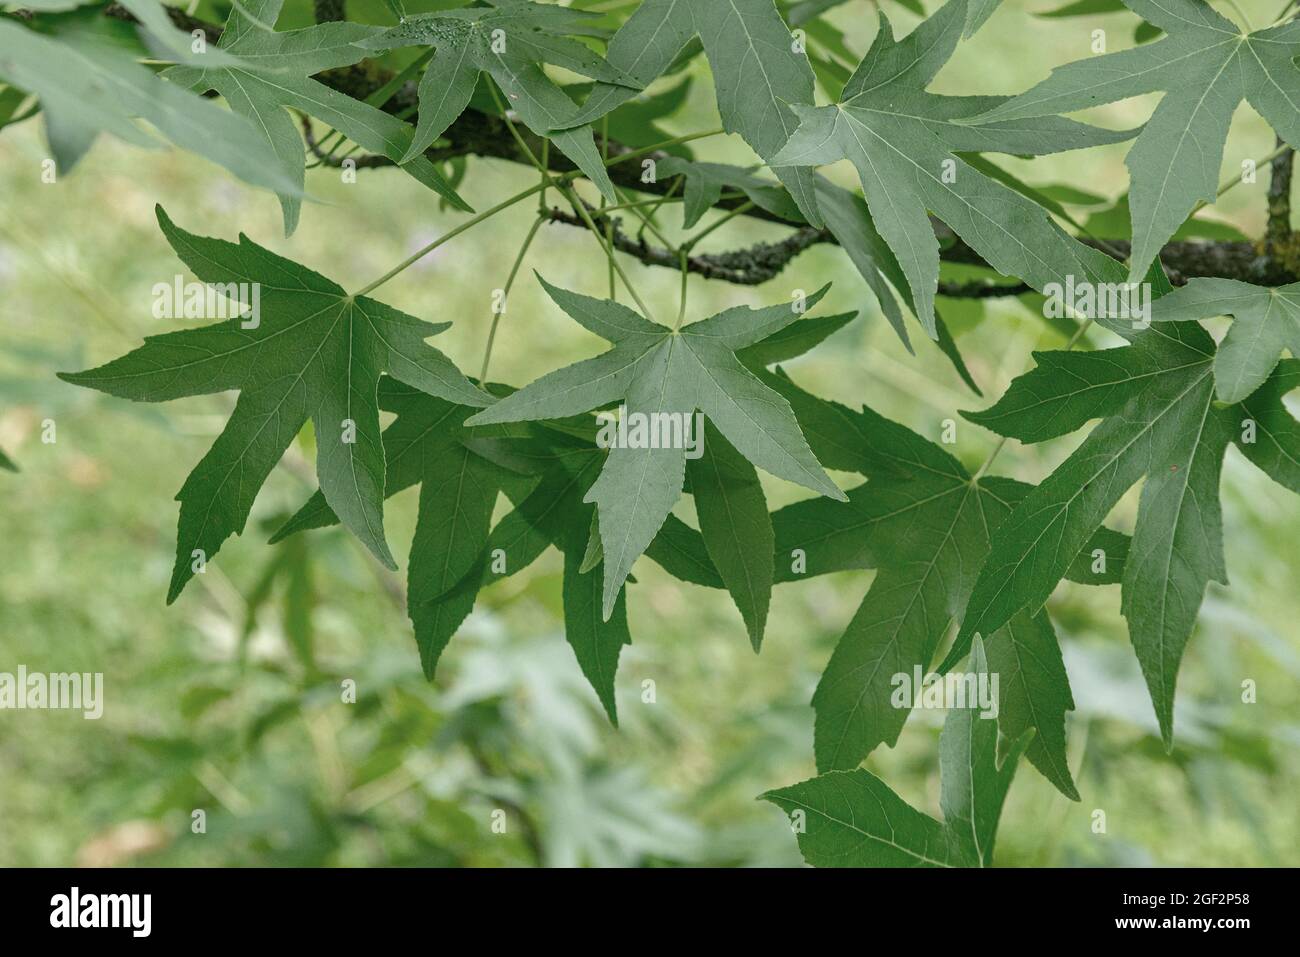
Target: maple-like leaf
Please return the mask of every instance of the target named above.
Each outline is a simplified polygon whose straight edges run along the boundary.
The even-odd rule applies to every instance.
[[[770,0],[644,0],[611,39],[606,59],[635,81],[635,89],[599,82],[572,122],[588,124],[611,112],[664,72],[693,38],[699,36],[713,74],[717,105],[725,130],[738,133],[763,160],[770,162],[798,125],[791,105],[813,103],[814,79],[809,60]],[[771,170],[789,190],[805,218],[814,226],[822,226],[810,170],[774,165]]]
[[[790,382],[768,377],[766,381],[790,401],[815,453],[827,466],[865,473],[870,481],[850,490],[845,504],[817,498],[787,506],[774,514],[779,582],[845,570],[875,568],[880,570],[836,647],[814,694],[816,760],[819,771],[853,768],[882,742],[894,746],[911,710],[910,699],[901,708],[894,702],[896,674],[927,673],[952,621],[961,616],[994,532],[1032,487],[1012,479],[985,475],[977,479],[941,447],[866,408],[856,412],[808,394]],[[1032,727],[1037,732],[1027,751],[1031,762],[1066,796],[1078,798],[1066,761],[1064,716],[1074,705],[1057,640],[1046,614],[1020,613],[988,640],[987,647],[1003,680],[998,722],[1009,739]],[[1126,538],[1104,528],[1078,551],[1067,576],[1086,584],[1115,583],[1124,565]],[[1090,555],[1095,547],[1107,550],[1106,568],[1094,571]],[[947,671],[957,663],[950,660],[940,670]]]
[[[1218,398],[1225,402],[1239,402],[1258,389],[1276,366],[1282,350],[1289,350],[1293,356],[1300,357],[1300,283],[1277,287],[1262,287],[1232,279],[1194,278],[1184,286],[1156,300],[1151,313],[1151,321],[1186,321],[1232,316],[1235,321],[1216,351],[1214,373]]]
[[[999,760],[997,724],[974,709],[956,708],[949,711],[940,738],[940,759],[942,823],[908,805],[880,779],[864,769],[830,772],[789,787],[768,792],[762,796],[792,816],[801,852],[808,863],[820,867],[990,867],[1002,807],[1015,772],[1017,760],[1033,732],[1022,734]],[[978,642],[973,649],[971,668],[978,679],[992,670]]]
[[[1122,608],[1167,747],[1172,747],[1174,691],[1178,667],[1209,580],[1228,583],[1223,554],[1219,485],[1222,459],[1230,442],[1285,487],[1298,489],[1296,463],[1300,458],[1297,424],[1281,401],[1282,390],[1297,383],[1289,359],[1246,400],[1225,406],[1215,402],[1213,341],[1198,324],[1157,324],[1126,346],[1092,352],[1037,352],[1037,368],[1017,379],[997,405],[966,417],[1003,435],[1034,443],[1073,432],[1095,418],[1103,419],[1071,456],[1025,497],[993,535],[990,554],[974,587],[958,639],[958,648],[979,633],[994,647],[995,633],[1021,611],[1041,608],[1071,562],[1126,491],[1145,476],[1134,534],[1122,575]]]
[[[1244,99],[1270,123],[1280,138],[1293,145],[1300,144],[1300,70],[1293,61],[1300,52],[1300,21],[1247,33],[1201,0],[1123,0],[1130,10],[1166,32],[1165,38],[1132,49],[1076,61],[1056,69],[1046,80],[986,113],[978,121],[1021,121],[1032,117],[1069,112],[1159,91],[1165,94],[1128,154],[1133,229],[1129,281],[1140,280],[1165,244],[1200,202],[1215,201],[1224,147],[1232,115]]]
[[[622,402],[628,414],[669,417],[687,428],[699,409],[744,457],[772,474],[837,499],[844,497],[814,458],[787,404],[747,370],[734,353],[787,327],[801,317],[795,303],[756,310],[739,306],[676,330],[662,326],[613,301],[594,299],[556,288],[541,280],[553,300],[582,326],[613,343],[613,348],[600,356],[554,371],[470,419],[470,425],[559,418]],[[683,489],[686,451],[679,441],[676,448],[615,448],[587,498],[597,503],[605,561],[603,610],[607,617],[635,560],[653,540]],[[810,309],[825,294],[825,287],[806,301]]]
[[[0,20],[0,78],[39,98],[46,125],[46,136],[59,173],[69,172],[102,132],[137,146],[156,147],[160,141],[137,124],[141,117],[172,144],[214,161],[251,185],[293,193],[296,185],[279,170],[272,152],[249,121],[159,77],[135,60],[134,55],[98,36],[80,14],[59,22],[48,37],[9,19]]]
[[[303,142],[288,109],[299,110],[331,126],[364,149],[400,163],[405,171],[462,211],[471,209],[437,168],[417,150],[408,156],[413,134],[410,124],[312,79],[312,74],[357,63],[372,52],[359,44],[382,28],[342,21],[323,23],[294,31],[270,32],[255,24],[236,5],[228,15],[219,48],[239,58],[239,65],[220,67],[175,66],[163,75],[171,82],[199,92],[214,90],[226,99],[232,110],[253,122],[275,159],[272,166],[296,188],[280,194],[286,236],[295,230],[300,214],[305,164]],[[251,0],[241,6],[263,22],[274,23],[284,0]]]
[[[599,600],[603,580],[599,537],[587,536],[597,510],[584,500],[608,456],[597,444],[595,420],[579,418],[541,424],[467,427],[464,419],[475,410],[421,393],[385,377],[379,387],[380,407],[397,415],[383,436],[387,466],[385,496],[424,482],[437,488],[434,494],[422,485],[419,517],[409,565],[408,603],[425,672],[432,678],[442,651],[473,608],[480,590],[493,581],[523,571],[552,544],[565,555],[563,596],[566,635],[583,670],[611,719],[615,721],[614,680],[620,648],[631,641],[621,599],[609,621],[604,621]],[[696,531],[670,513],[645,554],[681,581],[731,591],[757,647],[761,639],[774,568],[771,522],[754,469],[710,424],[702,458],[691,462],[689,476],[702,531]],[[804,354],[847,323],[854,314],[799,320],[736,354],[751,371]],[[301,531],[337,524],[338,519],[319,491],[271,538],[274,543]],[[490,506],[499,490],[516,506],[489,531]],[[491,386],[496,393],[509,395],[510,388]]]
[[[465,421],[476,409],[419,392],[385,377],[379,387],[380,408],[397,416],[382,436],[387,464],[385,495],[390,496],[417,484],[421,486],[418,518],[408,566],[408,608],[426,677],[432,679],[443,650],[473,608],[483,586],[521,572],[553,544],[566,556],[562,588],[566,639],[611,720],[617,723],[613,681],[621,648],[631,641],[621,600],[609,622],[601,618],[599,598],[601,575],[580,573],[586,530],[595,509],[582,499],[600,469],[604,454],[595,446],[595,422],[587,424],[583,438],[541,426],[514,426],[508,435],[499,427],[466,428]],[[319,490],[271,539],[274,543],[302,531],[336,524],[339,520]],[[502,493],[516,506],[492,527],[493,508]]]
[[[931,338],[937,337],[934,304],[939,272],[939,244],[929,221],[929,211],[938,216],[1000,273],[1018,277],[1038,290],[1069,275],[1095,278],[1115,271],[1112,263],[1065,233],[1037,203],[971,167],[957,153],[990,152],[1037,155],[1120,141],[1133,133],[1102,130],[1059,117],[1042,117],[1027,121],[962,123],[990,109],[1001,98],[933,95],[924,89],[948,60],[962,35],[967,11],[966,0],[951,0],[899,42],[883,12],[874,44],[844,88],[840,103],[822,107],[794,105],[801,124],[771,163],[778,165],[818,166],[848,159],[856,167],[874,224],[895,255],[911,291],[916,314]]]
[[[63,380],[136,401],[163,401],[187,396],[237,390],[241,393],[225,429],[182,487],[176,561],[167,600],[173,601],[197,569],[212,559],[228,535],[241,532],[258,491],[292,440],[310,418],[315,426],[318,480],[332,509],[375,555],[394,568],[381,525],[385,473],[376,390],[384,372],[418,389],[469,405],[485,406],[490,398],[465,379],[446,357],[424,341],[448,326],[424,322],[365,296],[350,295],[332,281],[241,236],[238,244],[191,234],[176,226],[159,206],[159,225],[173,249],[203,283],[220,285],[244,307],[255,301],[258,312],[195,329],[147,337],[143,346],[103,366],[80,373],[59,373]]]
[[[633,86],[636,82],[571,36],[592,32],[586,21],[594,14],[525,0],[493,0],[493,6],[472,7],[408,17],[395,26],[363,42],[364,47],[381,50],[414,45],[432,45],[435,50],[419,85],[419,115],[416,133],[406,152],[406,159],[418,155],[449,127],[470,103],[481,73],[490,77],[504,94],[509,107],[536,134],[549,137],[611,201],[618,201],[590,127],[575,121],[577,110],[572,100],[546,74],[541,64],[550,63],[603,82]]]
[[[1240,407],[1246,412],[1245,428],[1235,444],[1244,456],[1283,487],[1300,494],[1300,424],[1284,404],[1284,397],[1300,386],[1300,359],[1283,359],[1260,388],[1241,402]]]

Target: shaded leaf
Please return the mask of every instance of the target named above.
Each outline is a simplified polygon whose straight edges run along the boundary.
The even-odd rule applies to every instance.
[[[791,304],[755,310],[740,306],[674,331],[650,321],[618,303],[586,297],[559,289],[541,280],[551,298],[584,327],[614,344],[601,356],[552,372],[472,418],[471,425],[547,419],[579,414],[619,401],[626,414],[640,416],[659,447],[614,447],[587,499],[598,504],[605,563],[604,611],[608,616],[633,563],[654,538],[683,489],[685,460],[684,436],[699,410],[751,462],[775,475],[838,499],[844,496],[818,465],[786,403],[743,366],[734,353],[790,325],[800,317]],[[656,436],[665,423],[678,429],[678,440],[663,445]],[[807,299],[811,309],[826,289]]]
[[[611,201],[618,202],[589,126],[575,121],[577,109],[572,101],[546,74],[541,65],[547,62],[608,83],[632,88],[636,81],[570,35],[584,32],[587,14],[562,7],[526,2],[457,9],[413,16],[363,42],[369,50],[431,44],[436,50],[419,85],[419,119],[414,139],[406,145],[403,160],[409,160],[426,150],[468,106],[481,73],[491,77],[505,97],[507,103],[529,129],[552,140]]]

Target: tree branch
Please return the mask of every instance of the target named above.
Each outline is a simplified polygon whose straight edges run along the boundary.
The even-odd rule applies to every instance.
[[[687,271],[709,279],[716,279],[738,285],[758,285],[775,277],[802,251],[825,240],[822,231],[802,226],[784,240],[776,243],[759,242],[742,249],[715,254],[700,254],[687,256]],[[601,214],[597,208],[591,208],[590,213],[595,224],[611,223],[613,244],[616,249],[646,264],[680,271],[680,261],[677,253],[662,246],[651,245],[642,238],[631,238],[623,231],[620,218]],[[586,222],[576,215],[555,208],[549,211],[548,220],[586,229]]]
[[[1269,230],[1263,243],[1182,241],[1166,244],[1159,257],[1175,286],[1199,276],[1237,279],[1262,285],[1279,285],[1300,281],[1300,259],[1290,227],[1289,187],[1294,153],[1286,152],[1273,161],[1269,200]],[[754,206],[744,216],[793,227],[794,233],[778,243],[761,243],[732,252],[689,257],[688,270],[706,277],[743,285],[759,284],[775,276],[802,251],[818,243],[838,243],[829,232],[790,222]],[[534,166],[524,147],[541,156],[542,138],[517,123],[521,146],[502,118],[469,108],[460,116],[426,155],[434,162],[468,154]],[[338,91],[362,101],[392,79],[392,72],[366,59],[355,66],[322,72],[316,79]],[[987,267],[983,259],[942,222],[931,220],[941,243],[942,261]],[[640,164],[624,163],[609,169],[613,183],[638,194],[664,195],[671,180],[642,183]],[[616,248],[649,264],[680,269],[677,256],[616,232]],[[1023,286],[976,283],[940,283],[941,295],[983,298],[1019,294],[1027,288]],[[413,123],[418,102],[417,83],[407,82],[381,107],[388,113],[406,115]],[[185,30],[204,29],[211,44],[221,36],[221,29],[168,6],[172,21]],[[343,160],[322,153],[305,119],[304,132],[307,147],[322,165],[340,166]],[[313,0],[318,18],[340,18],[345,0]],[[1101,242],[1080,236],[1079,241],[1112,254],[1127,255],[1129,243],[1120,241]],[[557,149],[547,151],[549,169],[557,173],[573,171],[575,165]],[[385,156],[354,156],[357,170],[395,165]],[[618,157],[633,149],[610,139],[609,157]],[[114,3],[107,8],[110,16],[133,20],[128,11]],[[724,198],[715,208],[731,211],[746,200]],[[552,221],[584,225],[558,210],[551,213]],[[646,158],[663,160],[668,154],[652,153]]]
[[[1291,216],[1291,192],[1294,157],[1294,150],[1289,150],[1279,155],[1272,161],[1270,186],[1268,192],[1268,218],[1265,237],[1265,248],[1270,251],[1276,250],[1290,243],[1292,237]],[[1280,147],[1286,145],[1279,136],[1276,144]]]
[[[1184,241],[1166,244],[1160,257],[1175,286],[1197,276],[1232,278],[1264,285],[1280,285],[1300,280],[1300,262],[1261,253],[1253,243]],[[532,161],[513,137],[503,119],[470,108],[443,134],[447,145],[429,150],[430,160],[466,155],[500,159],[532,167]],[[829,232],[793,224],[756,206],[743,215],[796,228],[799,232],[781,247],[799,252],[819,243],[838,243]],[[626,163],[610,168],[610,177],[616,185],[639,194],[664,195],[670,184],[669,178],[643,184],[640,164]],[[987,267],[984,259],[941,222],[932,221],[942,244],[942,261]],[[363,98],[384,81],[364,80],[353,73],[344,76],[333,70],[317,78],[343,93]],[[403,112],[416,104],[416,84],[408,83],[384,108],[391,113]],[[1128,242],[1115,241],[1102,242],[1079,236],[1079,241],[1108,253],[1115,251],[1127,256]],[[548,166],[552,172],[569,172],[576,167],[559,150],[548,151]],[[541,154],[542,139],[518,123],[516,129],[535,157]],[[720,279],[734,264],[705,262],[700,267],[702,276],[715,269]],[[610,139],[609,156],[616,157],[633,149]],[[729,211],[746,202],[742,199],[722,199],[715,208]],[[751,269],[739,269],[736,276],[760,275]],[[769,258],[762,268],[781,271]],[[652,153],[647,158],[663,160],[668,154]],[[994,295],[986,289],[981,289],[980,296]],[[749,250],[736,253],[744,259]],[[375,160],[374,166],[387,165]]]

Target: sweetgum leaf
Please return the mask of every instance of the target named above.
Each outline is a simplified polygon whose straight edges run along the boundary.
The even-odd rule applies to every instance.
[[[774,575],[774,534],[764,495],[754,466],[732,446],[715,426],[706,423],[701,457],[688,462],[688,470],[702,536],[709,555],[743,617],[755,652],[760,648],[765,627]]]
[[[1242,401],[1261,386],[1275,367],[1283,350],[1289,350],[1293,356],[1300,356],[1300,283],[1277,287],[1262,287],[1231,279],[1194,278],[1184,286],[1157,300],[1152,309],[1151,321],[1191,321],[1230,315],[1236,320],[1218,347],[1214,361],[1215,391],[1220,401],[1232,403]]]
[[[1022,501],[994,535],[991,551],[972,593],[958,642],[1002,628],[1021,609],[1036,610],[1043,604],[1075,555],[1126,491],[1145,477],[1133,541],[1124,563],[1122,608],[1167,747],[1172,747],[1174,691],[1178,668],[1208,581],[1226,582],[1218,485],[1223,456],[1229,443],[1236,441],[1249,458],[1285,486],[1295,488],[1296,422],[1282,404],[1281,395],[1294,384],[1293,367],[1285,362],[1263,386],[1241,403],[1224,405],[1215,401],[1214,374],[1216,351],[1213,341],[1197,324],[1157,324],[1128,346],[1091,353],[1043,353],[1037,368],[1016,380],[999,404],[969,417],[1002,434],[1032,443],[1073,432],[1095,417],[1103,419],[1078,449]]]
[[[63,380],[136,401],[161,401],[239,389],[240,395],[225,429],[182,487],[176,562],[167,598],[173,602],[195,571],[195,560],[210,561],[228,536],[242,531],[257,492],[290,443],[310,418],[317,436],[317,475],[326,500],[345,525],[384,563],[395,568],[381,525],[386,466],[380,440],[377,390],[381,372],[437,396],[480,407],[491,401],[425,340],[447,326],[426,323],[368,297],[350,295],[332,281],[241,236],[238,244],[191,234],[176,226],[159,206],[159,225],[178,256],[207,284],[259,284],[259,319],[237,318],[195,329],[147,337],[144,345],[121,358],[85,372],[59,374]],[[250,288],[236,293],[251,298]]]
[[[696,225],[705,212],[718,203],[724,190],[743,192],[757,207],[794,222],[801,222],[803,217],[787,191],[781,186],[756,176],[742,168],[726,164],[687,161],[676,157],[668,157],[658,161],[659,176],[683,176],[686,184],[683,193],[683,228],[689,229]]]
[[[1284,396],[1300,386],[1300,360],[1292,358],[1283,360],[1262,387],[1242,402],[1241,407],[1248,414],[1242,425],[1253,423],[1257,429],[1252,441],[1247,441],[1248,431],[1245,427],[1234,435],[1234,443],[1247,458],[1280,485],[1300,494],[1300,425],[1283,402]]]
[[[844,497],[814,458],[787,404],[745,368],[735,353],[793,324],[800,316],[792,304],[754,310],[741,306],[678,329],[668,329],[613,301],[593,299],[556,288],[541,280],[551,297],[576,321],[614,345],[601,356],[552,372],[473,417],[471,425],[550,419],[574,415],[620,401],[628,412],[648,416],[667,413],[692,422],[699,409],[745,458],[772,474],[838,499]],[[653,540],[684,488],[685,448],[614,448],[587,498],[598,505],[605,563],[604,611],[608,616],[634,561]],[[825,288],[807,299],[809,309],[825,294]]]
[[[787,506],[774,513],[778,583],[845,570],[875,568],[880,570],[837,646],[814,695],[815,753],[819,770],[852,768],[881,743],[895,744],[910,711],[910,702],[900,708],[893,703],[893,676],[928,669],[953,619],[959,619],[990,545],[991,535],[1033,487],[1009,478],[985,475],[976,480],[941,447],[866,408],[857,411],[813,397],[789,381],[769,374],[765,380],[790,402],[815,454],[828,466],[862,472],[871,480],[849,491],[846,504],[816,498]],[[1066,796],[1078,799],[1065,759],[1064,716],[1074,705],[1056,641],[1047,617],[1023,614],[986,640],[986,647],[1005,673],[999,725],[1011,739],[1032,727],[1037,733],[1028,746],[1028,759]],[[1118,582],[1127,554],[1127,537],[1102,527],[1076,552],[1066,576],[1085,585]],[[968,644],[948,655],[938,670],[951,671],[970,648]],[[1106,553],[1105,568],[1094,572],[1096,548]],[[1037,656],[1033,663],[1015,659],[1027,652]]]
[[[903,317],[891,289],[897,291],[909,309],[916,313],[915,303],[907,280],[893,252],[876,228],[866,202],[857,194],[834,184],[818,173],[814,178],[817,201],[826,227],[834,236],[875,295],[883,313],[909,352],[914,352]],[[983,395],[972,376],[941,314],[935,307],[936,343],[965,383],[978,395]]]
[[[896,256],[912,294],[916,313],[930,338],[937,338],[934,303],[939,271],[939,244],[931,229],[928,212],[934,212],[1001,273],[1018,277],[1038,289],[1067,275],[1093,276],[1099,268],[1093,252],[1065,233],[1039,205],[969,166],[957,154],[965,152],[1002,152],[1037,155],[1120,141],[1133,135],[1102,130],[1054,116],[1028,122],[973,124],[961,122],[988,110],[996,98],[942,96],[924,90],[951,55],[963,31],[967,0],[951,0],[902,41],[895,41],[888,19],[881,15],[881,27],[872,47],[846,86],[840,103],[824,107],[794,106],[802,123],[772,163],[815,167],[848,158],[856,168],[876,227]]]
[[[1292,145],[1300,144],[1300,70],[1293,61],[1300,52],[1300,22],[1291,22],[1247,33],[1201,0],[1123,0],[1126,7],[1167,34],[1163,39],[1132,49],[1072,62],[1054,70],[1046,80],[990,110],[978,122],[1017,121],[1078,110],[1157,91],[1166,93],[1128,154],[1133,222],[1130,281],[1138,281],[1199,201],[1215,201],[1224,147],[1232,115],[1244,99],[1268,121],[1280,137]]]
[[[476,603],[480,590],[492,581],[521,572],[553,544],[566,556],[562,590],[566,638],[611,720],[617,722],[614,679],[620,649],[631,641],[622,600],[608,622],[601,617],[597,600],[604,576],[582,572],[586,535],[576,530],[590,526],[596,510],[581,500],[598,473],[604,455],[594,445],[594,427],[585,441],[537,426],[515,427],[512,433],[498,427],[468,428],[463,424],[476,408],[432,396],[385,377],[379,386],[380,407],[397,415],[382,436],[387,464],[386,497],[418,484],[421,488],[417,523],[408,566],[408,608],[426,677],[432,679],[443,651]],[[677,544],[653,545],[646,553],[657,560],[666,551],[670,567],[682,562],[712,572],[697,536],[675,519],[665,526],[663,536],[679,535]],[[334,525],[339,520],[319,490],[271,539],[274,543],[302,531]],[[516,506],[492,528],[492,511],[501,493]]]
[[[159,45],[166,54],[176,62],[200,66],[228,66],[240,64],[240,59],[219,48],[205,47],[202,52],[195,52],[193,40],[189,32],[182,30],[173,24],[164,6],[157,0],[119,0],[121,6],[132,14],[155,43]]]
[[[431,678],[443,649],[474,606],[479,590],[486,584],[524,569],[550,546],[580,558],[576,569],[567,559],[564,588],[566,636],[610,716],[614,720],[613,671],[620,647],[630,641],[621,602],[609,622],[591,618],[590,589],[601,586],[604,573],[592,574],[603,559],[596,509],[583,501],[607,457],[595,442],[597,431],[594,420],[573,419],[542,424],[465,427],[472,408],[436,398],[384,376],[379,385],[379,407],[397,416],[383,433],[386,497],[420,483],[437,484],[437,494],[423,488],[409,571],[410,610],[426,672]],[[710,425],[705,459],[692,463],[692,489],[704,534],[669,515],[645,554],[680,580],[715,588],[730,587],[756,642],[761,638],[774,561],[769,518],[751,465]],[[736,353],[751,371],[804,354],[854,317],[850,315],[803,319]],[[319,490],[271,539],[274,543],[301,531],[336,524],[339,520]],[[491,511],[480,490],[502,491],[517,506],[487,534]],[[465,492],[445,475],[471,475],[479,487]],[[482,460],[466,466],[465,450]],[[509,387],[491,386],[495,394],[511,394]]]

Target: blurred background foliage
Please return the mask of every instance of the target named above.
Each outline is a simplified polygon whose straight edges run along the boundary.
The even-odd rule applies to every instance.
[[[23,469],[0,477],[0,670],[104,672],[107,704],[100,722],[66,712],[0,712],[0,865],[795,865],[801,859],[782,813],[755,796],[812,774],[810,697],[819,673],[870,582],[870,573],[843,574],[777,588],[764,652],[755,657],[726,594],[674,582],[643,560],[628,599],[633,635],[617,680],[622,727],[610,728],[563,640],[556,553],[490,588],[443,658],[437,681],[425,683],[395,578],[337,528],[266,546],[268,532],[313,490],[311,437],[305,434],[261,494],[249,525],[171,609],[163,606],[176,526],[172,497],[220,427],[232,398],[208,396],[162,406],[132,405],[59,383],[53,373],[103,361],[172,325],[151,317],[151,287],[183,271],[155,227],[156,201],[188,230],[234,238],[239,231],[355,289],[462,219],[395,170],[364,171],[349,185],[336,170],[315,170],[298,234],[284,240],[277,203],[187,154],[134,150],[103,138],[79,168],[53,186],[40,183],[45,143],[37,119],[0,134],[0,444]],[[1300,518],[1293,499],[1230,452],[1224,502],[1231,589],[1212,585],[1181,673],[1177,749],[1165,755],[1119,610],[1119,591],[1062,584],[1051,603],[1078,706],[1069,723],[1071,762],[1084,800],[1071,804],[1026,765],[1013,786],[1000,833],[1000,865],[1235,865],[1300,863],[1300,591],[1295,587]],[[859,309],[862,317],[787,371],[820,394],[877,409],[937,441],[944,420],[987,403],[969,392],[934,346],[921,338],[909,357],[841,251],[819,246],[758,290],[690,281],[691,314],[780,300],[833,279],[827,311]],[[533,212],[516,208],[445,246],[387,286],[383,299],[426,320],[455,322],[435,343],[466,369],[476,370],[489,327],[492,289],[500,285]],[[1062,4],[1008,1],[976,39],[963,45],[935,85],[941,92],[1016,92],[1089,49],[1092,29],[1107,29],[1111,50],[1133,44],[1135,17],[1119,12],[1051,20],[1027,14]],[[941,304],[975,377],[991,400],[1031,364],[1029,351],[1065,342],[1027,299]],[[512,297],[493,359],[493,378],[519,384],[603,347],[557,310],[525,271]],[[1123,145],[1027,162],[997,156],[999,166],[1044,190],[1101,234],[1125,236]],[[908,801],[937,815],[937,713],[915,712],[896,749],[879,749],[866,763]],[[555,283],[596,295],[606,288],[606,265],[592,236],[550,224],[527,261]],[[813,49],[852,63],[876,30],[872,3],[848,0],[811,36]],[[1260,234],[1267,175],[1230,193],[1189,232]],[[655,123],[670,135],[717,126],[706,63],[694,61],[681,108]],[[534,173],[496,161],[474,161],[461,190],[479,208],[533,180]],[[997,471],[1037,482],[1079,439],[1006,449]],[[1244,106],[1229,138],[1224,174],[1273,149],[1272,131]],[[781,228],[736,219],[710,235],[701,249],[728,249],[783,234]],[[632,279],[656,302],[675,305],[677,275],[629,262]],[[418,499],[412,490],[389,501],[389,540],[404,551]],[[1084,116],[1114,129],[1140,124],[1154,101],[1143,97]],[[976,466],[994,445],[988,433],[960,423],[956,454]],[[745,164],[755,162],[735,136],[693,144],[697,155]],[[382,0],[349,0],[354,17],[391,23]],[[309,23],[310,5],[290,0],[280,27]],[[884,3],[900,29],[911,29],[915,3]],[[1258,23],[1271,21],[1277,1],[1242,2]],[[660,215],[669,237],[679,236],[679,206]],[[773,508],[802,494],[772,481]],[[1258,704],[1241,703],[1242,680],[1257,682]],[[203,0],[196,13],[219,22],[225,11]],[[194,810],[206,812],[206,834],[191,833]],[[1092,831],[1095,809],[1106,812],[1106,834]],[[1131,498],[1113,524],[1131,529]],[[356,703],[341,700],[344,681],[355,681]],[[41,442],[47,418],[57,441]]]

